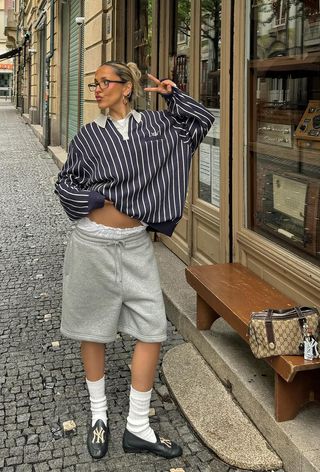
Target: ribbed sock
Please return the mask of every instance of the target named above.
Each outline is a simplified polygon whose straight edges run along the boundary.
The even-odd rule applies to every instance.
[[[149,413],[152,389],[146,392],[140,392],[136,390],[131,386],[130,395],[130,399],[129,414],[127,418],[127,423],[126,428],[133,434],[144,440],[154,443],[157,441],[155,434],[149,423]]]
[[[90,397],[91,408],[92,416],[92,426],[94,426],[95,422],[99,419],[103,420],[106,426],[107,422],[107,401],[105,393],[105,377],[103,377],[97,381],[89,381],[87,378],[86,381]]]

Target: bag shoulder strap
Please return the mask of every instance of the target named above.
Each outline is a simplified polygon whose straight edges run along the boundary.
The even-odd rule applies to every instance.
[[[272,309],[268,309],[267,315],[265,321],[266,333],[269,346],[272,348],[272,344],[274,348],[275,346],[275,342],[273,326],[272,321],[272,317],[273,311]]]

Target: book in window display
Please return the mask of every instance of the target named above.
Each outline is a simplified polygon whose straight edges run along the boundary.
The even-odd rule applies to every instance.
[[[314,256],[319,257],[320,245],[320,227],[319,223],[320,211],[320,181],[300,174],[292,173],[285,173],[269,172],[264,174],[261,183],[261,190],[257,196],[256,226],[288,242]]]

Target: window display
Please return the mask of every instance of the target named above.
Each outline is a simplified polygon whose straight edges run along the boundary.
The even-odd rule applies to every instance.
[[[199,148],[198,196],[202,200],[203,200],[219,208],[220,200],[220,66],[221,44],[221,0],[201,0],[201,13],[199,29],[200,65],[200,101],[215,115],[215,122]],[[190,69],[191,14],[191,0],[177,0],[176,5],[177,11],[175,21],[175,29],[172,40],[170,63],[171,76],[173,80],[181,90],[190,93],[190,77],[192,73]]]
[[[248,67],[248,195],[248,227],[301,256],[318,264],[320,257],[319,193],[320,185],[320,16],[319,1],[273,0],[253,0],[251,7],[251,31]]]
[[[151,69],[151,52],[152,30],[152,3],[147,0],[139,0],[135,2],[135,19],[134,42],[134,59],[142,73],[142,86],[145,87],[148,85],[148,78],[147,74]],[[138,98],[136,106],[138,110],[148,109],[151,108],[150,98],[150,94],[146,94],[146,96]]]
[[[205,106],[211,110],[215,117],[215,121],[211,129],[201,145],[199,151],[199,198],[217,207],[220,205],[220,67],[221,45],[221,0],[203,0],[201,3],[201,50],[200,93],[200,100]]]

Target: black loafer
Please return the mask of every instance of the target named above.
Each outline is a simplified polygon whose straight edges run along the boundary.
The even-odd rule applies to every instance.
[[[108,421],[106,426],[102,419],[98,419],[94,425],[89,428],[87,439],[87,444],[88,450],[91,456],[95,459],[99,459],[105,456],[106,452],[107,454],[108,446],[109,432]]]
[[[168,439],[162,438],[155,431],[157,442],[153,443],[142,439],[136,436],[130,432],[125,428],[123,439],[123,448],[124,452],[129,453],[139,453],[150,452],[168,459],[171,459],[182,455],[182,448],[178,445]]]

